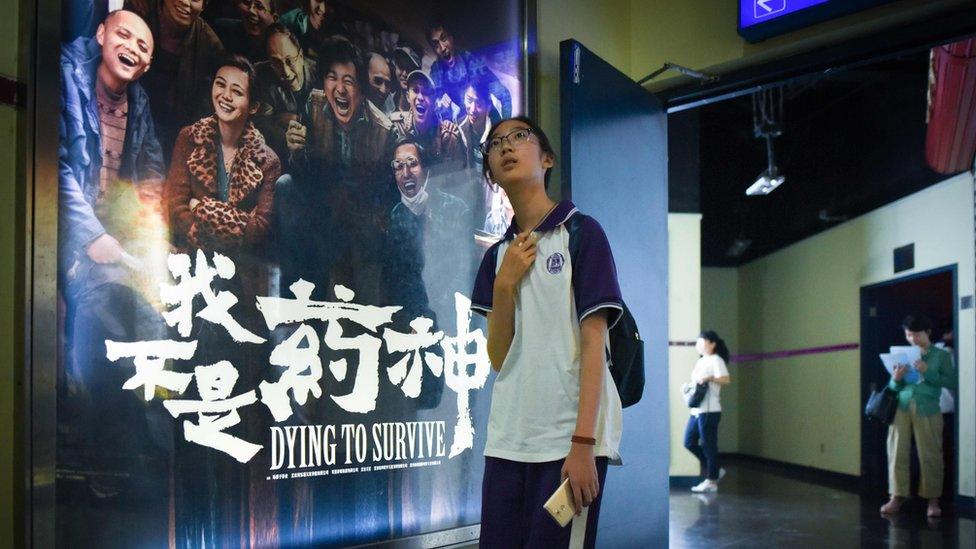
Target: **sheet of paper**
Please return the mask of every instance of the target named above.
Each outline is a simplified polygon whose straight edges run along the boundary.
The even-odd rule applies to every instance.
[[[882,362],[888,373],[893,375],[895,366],[905,362],[901,362],[908,359],[901,354],[897,355],[889,353],[882,353],[878,355]]]
[[[906,365],[910,367],[903,380],[907,383],[917,384],[920,380],[919,373],[911,364],[907,355],[900,353],[883,353],[878,356],[889,373],[893,375],[895,366],[900,365]]]
[[[921,360],[921,351],[918,347],[912,346],[892,346],[889,352],[892,354],[903,354],[908,357],[910,365],[914,365],[915,362]]]

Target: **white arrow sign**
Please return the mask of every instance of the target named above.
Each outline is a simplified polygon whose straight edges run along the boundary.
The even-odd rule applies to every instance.
[[[775,13],[783,12],[786,8],[786,0],[755,0],[754,7],[754,16],[758,18],[767,17]]]

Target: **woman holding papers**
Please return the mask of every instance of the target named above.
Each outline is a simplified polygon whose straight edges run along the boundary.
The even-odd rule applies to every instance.
[[[894,420],[890,427],[887,441],[890,500],[880,508],[882,514],[896,514],[909,494],[910,484],[911,438],[914,432],[920,467],[919,495],[928,500],[927,517],[941,517],[939,498],[943,489],[942,418],[939,401],[943,386],[953,388],[955,377],[949,353],[932,345],[930,340],[931,322],[923,316],[907,316],[903,322],[906,340],[920,351],[920,358],[910,365],[904,364],[895,367],[888,388],[898,393],[899,407]],[[913,370],[918,374],[916,383],[908,382],[908,374]]]

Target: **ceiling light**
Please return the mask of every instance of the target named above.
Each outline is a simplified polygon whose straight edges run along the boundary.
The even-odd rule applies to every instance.
[[[736,258],[742,256],[744,252],[748,249],[751,244],[751,240],[739,237],[735,240],[730,247],[726,253],[726,256]]]
[[[755,137],[765,140],[767,156],[767,167],[746,191],[746,196],[761,196],[769,194],[785,182],[785,176],[780,173],[775,161],[773,145],[773,139],[782,135],[783,131],[782,123],[783,97],[784,90],[780,88],[765,90],[760,90],[753,94],[753,130]]]
[[[751,196],[756,196],[767,195],[777,188],[785,182],[785,176],[780,174],[774,170],[771,174],[769,170],[762,172],[755,182],[746,190],[746,195]]]

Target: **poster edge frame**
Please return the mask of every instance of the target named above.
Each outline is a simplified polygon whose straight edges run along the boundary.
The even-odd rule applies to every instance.
[[[23,146],[18,152],[23,161],[24,201],[23,267],[21,273],[24,292],[22,381],[23,414],[15,416],[20,422],[19,440],[23,441],[22,453],[24,502],[20,536],[26,547],[55,547],[57,538],[56,501],[56,456],[58,340],[57,328],[58,310],[57,248],[58,244],[58,132],[39,131],[52,114],[60,111],[61,0],[23,0],[21,4],[26,20],[20,27],[26,31],[19,42],[25,51],[20,60],[27,85],[25,120],[20,135]],[[524,113],[535,118],[539,106],[538,65],[538,0],[516,0],[520,11],[519,40],[523,78],[521,83]],[[367,547],[431,547],[427,543],[436,539],[439,543],[458,544],[478,540],[479,523],[452,529],[372,544]]]

